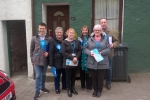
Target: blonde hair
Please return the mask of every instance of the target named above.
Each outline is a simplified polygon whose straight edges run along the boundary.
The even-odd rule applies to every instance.
[[[66,32],[66,36],[68,36],[69,31],[73,31],[74,34],[76,34],[75,30],[73,28],[69,28]]]

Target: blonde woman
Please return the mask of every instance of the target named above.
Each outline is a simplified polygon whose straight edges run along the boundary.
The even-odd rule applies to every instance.
[[[79,93],[75,90],[74,85],[75,87],[75,81],[76,75],[78,68],[78,61],[80,57],[81,53],[81,47],[79,43],[79,41],[74,39],[75,35],[75,30],[73,28],[69,28],[66,33],[67,37],[66,39],[62,41],[62,46],[63,62],[63,68],[65,68],[66,74],[66,80],[68,91],[68,97],[72,97],[72,93],[76,95]]]

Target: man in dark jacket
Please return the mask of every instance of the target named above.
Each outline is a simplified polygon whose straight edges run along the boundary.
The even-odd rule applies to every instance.
[[[36,87],[35,86],[36,90],[36,93],[34,99],[35,100],[37,100],[39,98],[40,94],[40,90],[44,92],[49,93],[49,90],[45,88],[45,84],[46,72],[48,65],[48,54],[49,56],[48,52],[49,44],[51,40],[51,37],[47,34],[46,33],[46,24],[44,23],[40,23],[38,26],[38,31],[39,31],[37,35],[32,37],[30,49],[30,53],[31,61],[34,66],[34,70],[36,75],[35,83]]]
[[[60,76],[62,73],[62,89],[67,89],[66,86],[66,76],[65,69],[63,67],[63,58],[61,44],[62,40],[64,39],[63,34],[63,29],[61,27],[57,27],[55,30],[55,35],[53,40],[54,41],[50,43],[49,56],[49,64],[51,67],[55,67],[56,69],[56,71],[57,77],[54,77],[55,85],[55,90],[57,94],[60,94],[60,83],[59,85],[60,81]]]

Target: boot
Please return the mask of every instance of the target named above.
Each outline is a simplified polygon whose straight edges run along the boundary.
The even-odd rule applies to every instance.
[[[72,87],[71,92],[76,95],[78,95],[78,92],[74,89],[76,88]]]
[[[70,89],[68,89],[68,97],[72,97],[72,94]]]

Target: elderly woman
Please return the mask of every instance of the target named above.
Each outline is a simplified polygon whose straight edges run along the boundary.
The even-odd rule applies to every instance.
[[[100,97],[101,95],[101,93],[103,89],[103,84],[104,76],[107,68],[108,70],[109,66],[108,56],[111,50],[110,51],[110,46],[108,42],[108,39],[104,36],[100,33],[102,33],[102,29],[100,25],[98,24],[94,26],[93,31],[94,31],[94,35],[88,39],[86,46],[84,48],[85,53],[88,55],[87,66],[87,68],[89,68],[92,80],[92,82],[94,90],[93,97]],[[93,52],[90,52],[94,49],[97,49],[99,53],[100,54],[102,55],[104,59],[102,61],[98,62],[95,60]]]
[[[62,53],[64,58],[63,59],[63,67],[65,68],[66,74],[66,80],[68,91],[68,97],[72,97],[72,93],[76,95],[79,93],[75,90],[74,85],[75,87],[75,81],[76,75],[78,68],[78,63],[81,53],[81,47],[79,41],[74,39],[75,35],[75,30],[73,28],[69,28],[66,33],[67,34],[67,38],[62,42]]]
[[[56,71],[57,77],[54,77],[55,85],[55,90],[57,94],[60,94],[60,83],[59,85],[60,81],[60,77],[62,73],[62,89],[66,89],[66,75],[65,70],[62,65],[63,65],[63,58],[61,44],[64,38],[63,35],[63,29],[61,27],[57,27],[55,30],[55,35],[53,39],[53,42],[50,43],[49,56],[49,64],[51,67],[55,67],[56,69]]]

